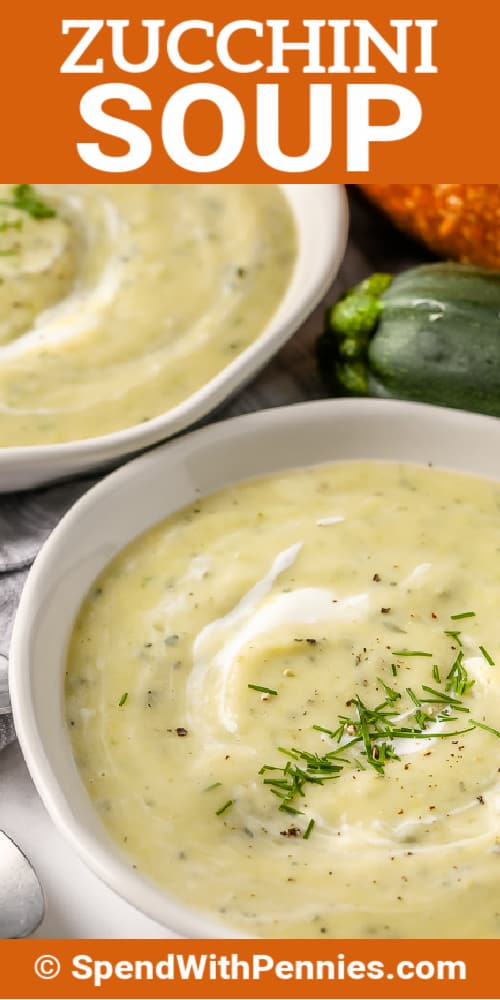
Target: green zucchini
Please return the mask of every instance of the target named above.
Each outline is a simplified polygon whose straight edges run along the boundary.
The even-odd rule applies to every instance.
[[[317,345],[319,366],[329,385],[336,393],[413,400],[500,416],[500,273],[469,266],[450,263],[439,263],[416,267],[395,277],[385,274],[376,274],[357,285],[327,312],[325,331]]]

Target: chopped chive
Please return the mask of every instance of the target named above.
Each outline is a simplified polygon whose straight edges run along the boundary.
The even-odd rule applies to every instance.
[[[344,752],[353,745],[354,745],[360,742],[361,738],[360,736],[356,736],[346,743],[339,746],[337,750],[331,751],[324,756],[329,759],[343,760],[344,758],[340,757],[339,754]]]
[[[482,729],[494,735],[500,739],[500,732],[492,727],[489,726],[476,720],[470,720],[474,726]]]
[[[309,839],[310,836],[315,825],[315,819],[311,818],[303,835],[303,839]]]
[[[462,643],[460,637],[461,633],[459,631],[449,630],[445,630],[444,633],[447,636],[454,639],[457,642],[460,647],[462,647]]]
[[[5,232],[12,229],[18,230],[22,229],[23,225],[23,219],[18,219],[16,220],[6,220],[0,223],[0,233]]]
[[[125,704],[128,698],[128,692],[124,692],[121,697],[118,703],[119,707],[123,707]]]
[[[461,649],[446,678],[446,691],[453,690],[462,697],[475,684],[475,680],[469,680],[467,671],[463,664],[463,652]]]
[[[203,789],[204,792],[209,792],[219,787],[223,784],[219,781],[210,785]]]
[[[437,662],[432,665],[432,676],[437,686],[422,685],[417,694],[413,688],[407,686],[406,694],[415,707],[405,714],[411,716],[411,726],[401,725],[399,702],[403,695],[392,688],[380,677],[376,678],[377,687],[383,689],[384,700],[372,707],[363,702],[359,694],[355,694],[345,703],[351,710],[350,715],[338,715],[332,729],[315,723],[311,729],[336,741],[336,747],[323,754],[297,748],[278,747],[279,752],[288,758],[283,767],[263,765],[258,774],[263,775],[272,771],[272,776],[263,778],[271,793],[279,799],[278,810],[293,815],[304,815],[303,810],[295,808],[306,795],[306,785],[323,785],[328,781],[341,777],[346,766],[366,770],[363,761],[348,751],[357,744],[361,744],[357,752],[378,776],[384,776],[388,762],[400,760],[394,741],[447,739],[461,736],[480,728],[500,738],[500,732],[487,724],[470,719],[470,709],[462,700],[476,682],[469,678],[464,662],[464,653],[461,648],[443,681]],[[459,730],[443,727],[443,731],[437,732],[428,729],[431,718],[447,725],[458,721],[457,714],[468,713],[467,726]],[[392,652],[396,656],[432,657],[433,653],[421,650],[402,649]],[[456,640],[461,647],[460,631],[446,630],[445,634]],[[302,836],[308,840],[315,823],[310,819]],[[479,646],[481,654],[493,666],[493,659],[484,646]],[[396,677],[401,666],[391,663],[392,676]],[[475,612],[465,612],[453,618],[474,617]],[[248,687],[275,694],[273,690],[254,685]],[[432,711],[425,706],[436,706]],[[296,836],[301,833],[296,827]]]
[[[451,620],[459,620],[474,617],[476,616],[476,613],[472,611],[469,611],[465,612],[453,615],[450,616]]]
[[[449,738],[464,734],[473,730],[474,726],[469,727],[458,731],[438,733],[439,732],[423,732],[420,730],[402,730],[395,730],[391,732],[391,737],[398,739],[424,739]],[[496,735],[500,736],[500,733],[493,731]]]
[[[479,648],[484,658],[488,663],[490,666],[494,666],[495,662],[484,646],[480,645]]]
[[[337,734],[338,730],[334,731],[322,726],[316,724],[312,726],[313,730],[318,731],[324,733],[328,735],[332,738],[335,738]]]
[[[271,793],[280,798],[286,800],[288,800],[289,796],[289,794],[288,790],[276,789],[278,788],[271,787],[270,789]]]
[[[278,695],[278,691],[271,689],[267,687],[254,684],[247,684],[248,688],[260,692],[269,694],[274,696]]]
[[[393,655],[399,656],[403,656],[428,657],[432,657],[433,655],[432,653],[418,650],[393,650]]]
[[[425,691],[435,696],[439,702],[441,702],[456,706],[456,705],[460,704],[459,700],[445,693],[432,688],[424,684],[421,688]],[[427,703],[429,699],[423,699],[424,702]]]
[[[389,702],[389,704],[401,699],[401,694],[396,691],[388,686],[381,678],[377,677],[376,679],[378,683],[382,686]]]
[[[410,687],[406,687],[406,691],[414,705],[418,707],[420,707],[422,703],[418,698]]]
[[[233,800],[229,800],[217,810],[215,814],[218,816],[222,815],[223,813],[233,805]]]
[[[56,217],[56,210],[43,201],[37,193],[35,188],[30,184],[15,184],[12,189],[12,201],[3,201],[2,204],[11,205],[21,211],[25,211],[32,217],[36,219],[44,219]]]

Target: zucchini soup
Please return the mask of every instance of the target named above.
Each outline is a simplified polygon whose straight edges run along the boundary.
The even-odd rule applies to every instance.
[[[497,626],[500,594],[500,484],[476,477],[403,464],[353,461],[289,472],[238,484],[190,505],[132,542],[98,577],[79,612],[68,649],[65,699],[67,724],[79,773],[108,833],[129,862],[174,897],[232,930],[263,937],[497,937],[500,930],[500,639]]]
[[[0,447],[51,444],[104,435],[155,418],[185,400],[256,340],[276,310],[289,283],[297,253],[293,215],[283,192],[275,185],[38,185],[5,185],[0,185]]]

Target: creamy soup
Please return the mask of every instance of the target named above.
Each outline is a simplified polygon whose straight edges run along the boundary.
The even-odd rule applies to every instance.
[[[41,185],[33,189],[47,211],[37,216],[29,199],[16,203],[11,185],[0,185],[0,446],[46,444],[102,435],[149,420],[179,404],[219,372],[256,339],[276,309],[289,282],[295,258],[295,234],[292,213],[279,187],[270,185]]]
[[[182,510],[133,542],[99,577],[81,609],[69,647],[66,690],[67,720],[79,772],[108,832],[132,864],[181,901],[248,935],[321,937],[498,937],[500,930],[500,631],[500,483],[406,464],[351,462],[287,473],[234,486]]]

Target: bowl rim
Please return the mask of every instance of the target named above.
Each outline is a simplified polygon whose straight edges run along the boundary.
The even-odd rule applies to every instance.
[[[0,477],[3,465],[20,460],[24,462],[59,462],[73,459],[82,462],[88,454],[91,464],[78,467],[91,469],[104,460],[111,461],[115,458],[136,453],[142,448],[168,439],[177,433],[194,425],[228,397],[258,371],[297,330],[319,303],[333,282],[342,261],[347,243],[348,227],[348,204],[345,186],[337,184],[278,184],[286,199],[294,219],[297,239],[297,254],[293,270],[286,288],[273,313],[253,342],[211,378],[179,403],[149,420],[102,435],[58,443],[0,447]],[[293,197],[301,197],[297,189],[314,189],[312,196],[323,200],[322,215],[326,221],[322,236],[324,244],[320,258],[311,274],[311,280],[303,297],[297,294],[295,303],[289,303],[288,299],[301,256],[301,241],[298,223],[299,214]],[[281,317],[281,310],[285,305],[291,315]],[[58,478],[65,473],[58,470]]]
[[[184,937],[249,937],[179,901],[145,877],[134,871],[111,839],[101,842],[86,830],[73,809],[71,799],[60,786],[40,731],[33,690],[30,650],[33,641],[30,636],[40,602],[53,573],[58,548],[77,532],[81,516],[94,507],[94,517],[99,516],[100,504],[108,499],[115,500],[117,490],[123,493],[131,480],[141,476],[147,468],[151,474],[162,467],[181,462],[184,454],[188,456],[193,445],[224,448],[225,439],[251,432],[286,428],[296,419],[342,427],[342,420],[362,421],[368,433],[377,433],[377,417],[397,425],[400,421],[415,425],[422,432],[436,430],[436,422],[461,443],[461,431],[493,438],[496,448],[500,434],[500,419],[411,402],[362,399],[322,399],[242,415],[203,427],[131,460],[89,489],[67,512],[44,544],[29,574],[14,623],[9,662],[9,680],[14,721],[22,752],[38,792],[56,826],[87,867],[120,896],[147,916]],[[471,453],[459,471],[500,481],[500,471],[489,474],[468,468],[476,460]],[[148,529],[140,512],[136,516],[139,528],[119,544],[123,549],[133,537]],[[417,447],[423,455],[434,446],[426,436],[417,434]],[[310,468],[329,460],[312,456],[311,460],[297,462],[295,467]],[[425,464],[425,459],[386,457],[378,460]],[[226,479],[220,474],[221,484],[207,493],[231,483],[244,481],[244,476]],[[281,465],[274,455],[273,461],[276,471],[295,466]],[[88,588],[81,583],[80,604]],[[453,462],[448,465],[443,462],[441,468],[458,468]],[[333,455],[330,461],[350,461]],[[487,445],[487,456],[495,449]],[[178,510],[185,504],[176,501]]]

